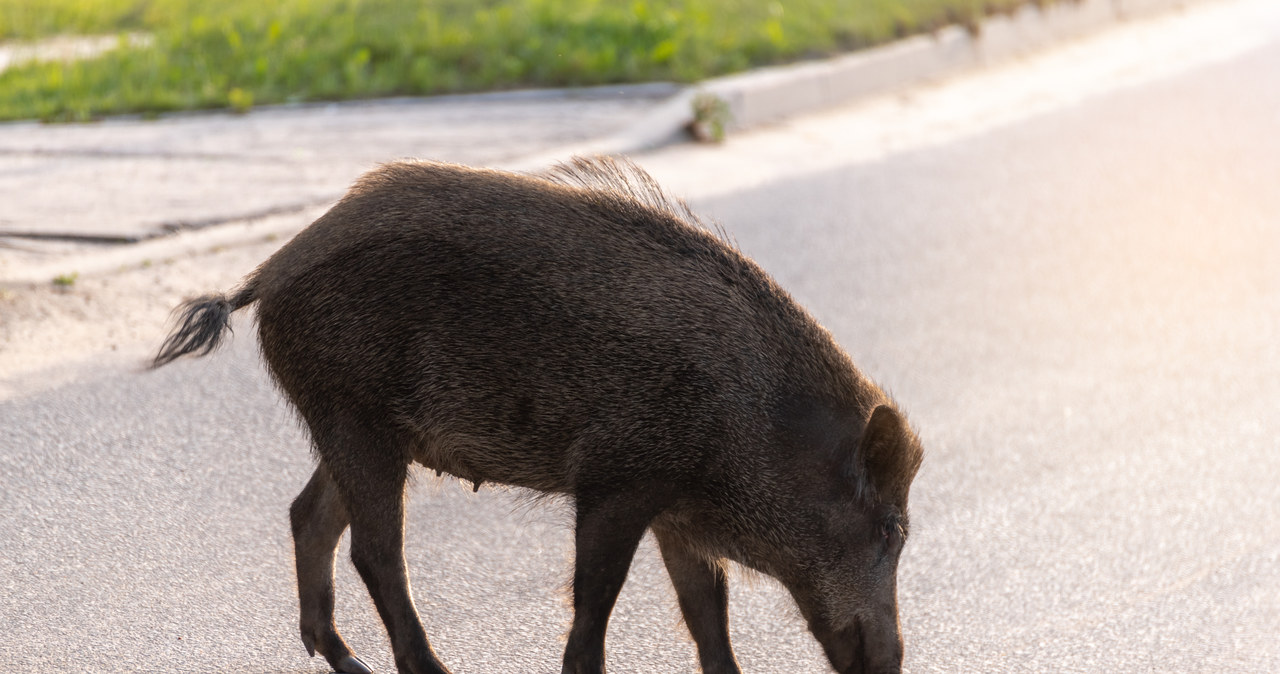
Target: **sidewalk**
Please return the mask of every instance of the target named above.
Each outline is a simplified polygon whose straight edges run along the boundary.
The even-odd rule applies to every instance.
[[[141,262],[158,251],[181,255],[185,250],[174,233],[201,231],[189,244],[207,246],[294,232],[339,197],[357,176],[381,162],[409,156],[527,171],[579,152],[630,153],[684,139],[683,128],[692,118],[692,99],[697,92],[711,92],[729,104],[737,129],[754,127],[1011,59],[1129,18],[1182,7],[1190,0],[1081,0],[989,19],[977,37],[956,28],[831,60],[767,69],[712,81],[690,88],[661,84],[265,108],[241,116],[228,113],[172,115],[156,121],[120,119],[85,125],[0,124],[0,285],[39,284],[68,273],[91,274]]]
[[[267,108],[244,115],[225,113],[173,115],[156,121],[112,120],[94,124],[46,125],[32,122],[0,125],[0,192],[8,197],[0,219],[0,231],[30,238],[108,243],[133,243],[176,231],[292,211],[338,199],[356,176],[382,162],[405,157],[431,158],[467,164],[506,165],[518,159],[605,137],[641,122],[654,108],[681,91],[675,84],[655,84],[575,90],[535,91]]]

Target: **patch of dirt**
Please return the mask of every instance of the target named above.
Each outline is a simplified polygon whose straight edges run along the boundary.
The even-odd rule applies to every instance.
[[[108,367],[134,370],[144,367],[165,336],[172,310],[187,298],[228,290],[287,241],[288,236],[264,238],[240,245],[220,247],[162,262],[137,264],[109,273],[77,278],[71,285],[27,284],[0,287],[0,400],[25,395],[61,384],[86,367]]]

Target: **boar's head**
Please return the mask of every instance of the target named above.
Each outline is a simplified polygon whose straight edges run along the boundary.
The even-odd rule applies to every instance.
[[[909,531],[907,501],[909,488],[923,458],[920,443],[901,415],[889,405],[880,405],[874,409],[861,430],[833,443],[836,451],[814,466],[817,476],[809,485],[805,532],[790,542],[797,547],[788,568],[776,574],[795,598],[802,614],[836,671],[842,674],[877,674],[901,672],[903,648],[897,610],[896,579],[897,563]]]

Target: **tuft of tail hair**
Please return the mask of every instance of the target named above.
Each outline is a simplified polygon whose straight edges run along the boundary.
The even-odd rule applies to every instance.
[[[158,368],[186,355],[204,356],[211,352],[221,344],[225,333],[230,330],[230,317],[233,312],[253,302],[256,283],[251,279],[232,296],[220,294],[203,296],[186,302],[174,310],[178,318],[178,325],[163,343],[150,365],[150,369]]]

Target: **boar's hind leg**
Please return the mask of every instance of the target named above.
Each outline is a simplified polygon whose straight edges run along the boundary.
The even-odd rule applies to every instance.
[[[576,501],[575,562],[573,585],[574,618],[564,656],[562,674],[604,674],[605,635],[609,617],[628,572],[630,564],[640,541],[657,510],[619,493],[611,498],[590,498],[579,494]]]
[[[334,433],[313,432],[318,453],[336,484],[350,518],[352,562],[367,587],[390,638],[398,672],[402,674],[449,674],[430,646],[411,598],[404,554],[404,493],[408,469],[406,443],[389,432],[370,432],[366,424],[337,428]]]
[[[292,504],[290,514],[294,539],[300,607],[300,625],[302,642],[313,657],[318,650],[336,671],[348,674],[369,674],[371,670],[353,654],[338,632],[333,618],[334,604],[333,566],[338,542],[349,521],[348,514],[326,469],[319,465],[306,486]]]
[[[679,535],[655,526],[654,530],[664,562],[676,591],[679,605],[687,627],[697,646],[703,674],[742,674],[731,647],[728,625],[728,586],[724,561],[709,561],[692,550]]]

